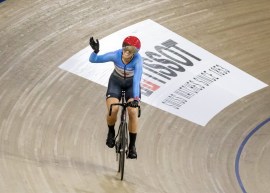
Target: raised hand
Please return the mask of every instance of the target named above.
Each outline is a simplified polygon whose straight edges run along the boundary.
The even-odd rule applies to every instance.
[[[97,38],[96,41],[95,41],[93,37],[90,37],[89,44],[96,54],[97,53],[99,52],[99,42]]]

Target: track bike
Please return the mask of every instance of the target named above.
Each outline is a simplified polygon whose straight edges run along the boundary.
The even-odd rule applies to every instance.
[[[122,107],[121,112],[121,120],[117,134],[115,138],[116,159],[118,162],[118,171],[121,175],[121,180],[123,180],[124,175],[125,159],[127,158],[128,152],[128,146],[129,138],[127,124],[127,107],[129,107],[131,103],[125,101],[125,92],[126,91],[122,90],[121,100],[120,103],[115,103],[111,104],[110,108],[109,115],[111,115],[112,109],[113,106],[117,106],[117,105]],[[140,106],[137,106],[138,110],[138,117],[140,117],[141,111]]]

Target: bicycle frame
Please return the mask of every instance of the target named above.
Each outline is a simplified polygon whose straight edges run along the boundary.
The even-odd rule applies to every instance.
[[[118,160],[118,156],[120,153],[120,159],[119,163],[118,172],[121,172],[121,180],[123,180],[124,170],[125,155],[127,156],[128,137],[128,133],[126,117],[127,116],[126,109],[130,106],[130,102],[126,102],[125,99],[125,91],[122,90],[121,101],[120,103],[115,103],[110,105],[109,117],[110,115],[111,117],[112,107],[116,105],[117,105],[122,107],[121,114],[121,120],[119,128],[116,136],[115,139],[117,139],[116,142],[115,146],[116,148],[117,162]],[[138,117],[140,117],[140,112],[141,114],[140,107],[140,106],[138,106]]]

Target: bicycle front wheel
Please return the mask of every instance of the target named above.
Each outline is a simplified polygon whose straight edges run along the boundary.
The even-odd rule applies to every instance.
[[[127,124],[126,123],[122,125],[120,136],[121,143],[120,154],[119,167],[121,176],[121,180],[123,180],[124,174],[125,161],[126,153],[127,142],[126,139]]]

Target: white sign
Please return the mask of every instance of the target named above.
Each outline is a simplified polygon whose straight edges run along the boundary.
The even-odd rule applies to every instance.
[[[207,51],[151,20],[146,20],[123,29],[108,36],[100,40],[100,54],[101,54],[121,48],[123,39],[127,36],[134,35],[138,37],[142,43],[140,53],[144,59],[143,74],[141,83],[142,95],[142,101],[163,110],[198,124],[204,126],[219,112],[226,107],[240,98],[267,86],[266,84],[260,81]],[[89,62],[89,56],[93,50],[88,46],[63,63],[60,68],[68,71],[107,87],[109,77],[115,66],[111,63],[107,63],[93,64]]]

